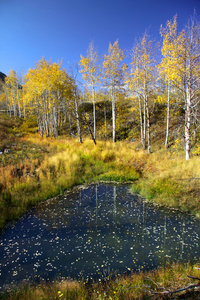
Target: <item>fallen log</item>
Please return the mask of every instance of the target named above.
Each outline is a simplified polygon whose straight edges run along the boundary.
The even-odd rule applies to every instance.
[[[200,278],[191,276],[187,276],[190,278],[195,280],[199,280],[199,282],[197,284],[193,284],[182,288],[176,289],[178,290],[170,291],[156,292],[152,293],[155,295],[170,296],[176,293],[188,290],[189,289],[198,287],[199,288],[200,286]]]

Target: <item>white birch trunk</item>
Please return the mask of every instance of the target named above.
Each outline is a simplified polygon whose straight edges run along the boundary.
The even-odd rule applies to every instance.
[[[96,114],[95,99],[95,95],[94,84],[92,81],[92,94],[93,108],[93,117],[94,127],[94,131],[93,135],[95,141],[96,139]]]
[[[146,100],[144,97],[144,105],[143,112],[144,110],[143,117],[143,148],[145,151],[146,147]]]
[[[17,96],[18,106],[18,110],[19,116],[21,119],[21,110],[19,96],[19,87],[17,82]]]
[[[168,144],[169,132],[169,128],[170,112],[170,82],[168,79],[168,92],[167,107],[167,119],[166,130],[166,134],[165,145],[166,149],[168,148]]]
[[[115,100],[115,93],[114,80],[112,80],[111,92],[112,102],[112,125],[113,129],[112,127],[113,131],[113,143],[117,142],[116,141],[116,115]]]
[[[140,96],[138,96],[139,104],[140,121],[140,125],[141,139],[142,145],[144,149],[145,145],[143,130],[143,123],[142,108]]]
[[[150,153],[150,149],[151,145],[150,142],[150,116],[149,112],[148,99],[147,95],[145,95],[146,106],[147,122],[147,135],[148,151],[149,155]]]
[[[24,120],[26,117],[26,107],[24,99],[25,99],[24,96],[24,86],[22,87],[23,89],[23,110]]]
[[[190,84],[187,89],[187,93],[186,106],[186,115],[185,132],[185,144],[186,160],[189,160],[190,156],[190,133],[191,117],[191,91]]]
[[[104,115],[105,129],[105,142],[107,139],[107,123],[106,110],[106,105],[104,102]]]
[[[15,119],[17,115],[16,104],[15,91],[13,87],[13,107],[14,117]]]

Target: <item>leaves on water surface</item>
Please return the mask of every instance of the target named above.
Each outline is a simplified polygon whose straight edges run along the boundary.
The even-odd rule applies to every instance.
[[[101,185],[93,185],[88,188],[81,189],[76,192],[44,202],[25,216],[13,227],[8,228],[1,237],[0,244],[0,271],[1,275],[0,284],[1,288],[12,282],[41,278],[49,280],[59,277],[68,277],[90,279],[101,279],[112,274],[117,274],[137,270],[153,268],[168,261],[198,259],[200,254],[199,245],[200,230],[199,221],[190,216],[174,211],[164,210],[147,203],[129,192],[128,186]]]

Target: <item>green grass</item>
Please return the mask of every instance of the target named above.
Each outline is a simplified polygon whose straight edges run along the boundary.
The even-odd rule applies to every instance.
[[[165,153],[161,151],[150,156],[142,177],[137,182],[133,187],[134,192],[140,193],[143,196],[151,201],[158,203],[162,205],[178,209],[192,213],[199,217],[200,215],[200,157],[193,156],[189,161],[185,161],[181,153],[177,152],[172,154],[169,152]],[[157,155],[161,156],[159,160],[155,159]]]

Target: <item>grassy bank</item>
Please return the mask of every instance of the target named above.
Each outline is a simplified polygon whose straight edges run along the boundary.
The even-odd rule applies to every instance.
[[[50,198],[76,185],[102,180],[106,181],[133,182],[139,178],[139,174],[141,167],[141,153],[135,153],[133,146],[129,143],[120,143],[114,144],[110,142],[98,142],[96,146],[89,140],[85,140],[83,144],[79,144],[77,141],[61,139],[55,141],[51,141],[47,139],[42,139],[35,134],[34,136],[22,137],[13,143],[8,150],[9,154],[4,154],[0,157],[1,161],[1,168],[0,172],[1,182],[0,208],[2,212],[0,219],[0,227],[3,228],[8,221],[16,219],[20,216],[28,209],[40,201]],[[143,152],[142,156],[146,157]]]
[[[0,176],[1,180],[0,185],[0,207],[1,211],[0,222],[0,228],[3,228],[7,222],[18,218],[27,210],[32,206],[39,202],[54,196],[76,185],[100,181],[134,182],[133,186],[133,190],[150,200],[166,206],[175,208],[193,213],[199,217],[200,215],[200,179],[199,156],[193,156],[189,161],[185,161],[184,153],[179,150],[172,147],[169,151],[162,149],[157,149],[150,156],[144,150],[136,150],[136,145],[132,143],[124,141],[115,143],[98,141],[96,146],[91,140],[85,140],[83,144],[79,144],[76,140],[61,138],[57,140],[43,139],[36,134],[23,137],[16,137],[6,145],[6,150],[4,154],[0,156]]]
[[[43,283],[36,285],[25,285],[20,288],[18,288],[0,295],[0,299],[15,300],[49,300],[66,299],[75,300],[116,299],[126,300],[137,299],[200,299],[199,289],[192,288],[183,291],[175,292],[178,289],[190,286],[199,282],[187,276],[199,277],[200,274],[198,266],[191,266],[190,264],[180,265],[177,264],[149,272],[142,272],[126,276],[122,276],[115,279],[102,282],[88,284],[71,280],[63,280],[59,282],[47,283]]]
[[[0,118],[0,150],[4,152],[0,157],[0,208],[2,213],[0,219],[0,228],[3,228],[8,221],[15,219],[22,215],[25,211],[38,202],[44,200],[76,185],[102,180],[109,181],[117,181],[122,182],[129,181],[136,182],[133,186],[134,191],[138,192],[148,199],[167,206],[191,212],[200,217],[199,193],[200,185],[199,150],[198,144],[193,151],[196,155],[193,155],[189,161],[185,162],[185,155],[179,140],[175,140],[167,152],[161,142],[163,141],[156,140],[152,145],[152,154],[149,155],[140,148],[140,144],[124,141],[115,143],[109,142],[97,141],[96,147],[91,140],[84,140],[84,144],[79,144],[77,140],[62,136],[55,140],[41,138],[37,133],[36,120],[31,118],[24,121],[22,119],[16,120],[12,120],[7,116],[1,113]]]
[[[151,154],[147,162],[146,169],[143,170],[143,176],[133,186],[133,190],[139,193],[146,198],[159,204],[169,207],[178,209],[189,212],[200,218],[200,160],[199,156],[194,156],[188,161],[185,160],[184,153],[180,151],[171,149],[170,151],[159,151]]]

